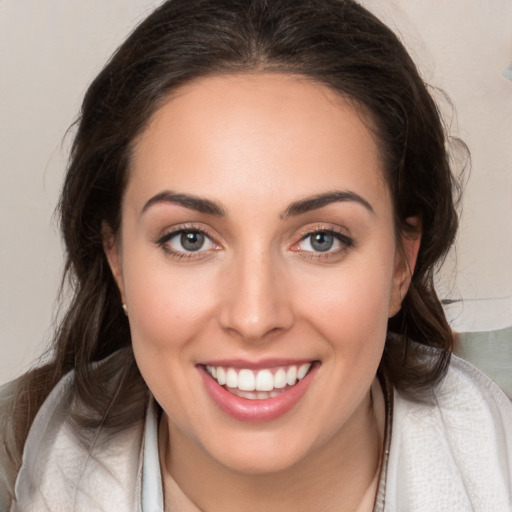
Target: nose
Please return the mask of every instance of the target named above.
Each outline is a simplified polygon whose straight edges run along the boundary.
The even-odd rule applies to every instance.
[[[233,260],[227,271],[227,282],[223,284],[224,295],[218,316],[221,327],[225,330],[247,341],[262,341],[279,332],[284,332],[292,326],[294,319],[291,298],[287,293],[285,269],[279,263],[278,258],[261,252],[241,255]]]

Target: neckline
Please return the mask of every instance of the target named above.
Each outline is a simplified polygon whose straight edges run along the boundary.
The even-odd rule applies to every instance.
[[[377,490],[374,503],[373,512],[384,512],[385,506],[386,487],[389,461],[390,450],[392,434],[392,426],[394,402],[394,394],[393,387],[382,373],[379,371],[377,376],[384,396],[385,410],[384,441],[382,447]]]
[[[161,475],[161,467],[159,453],[159,418],[158,409],[155,399],[151,398],[146,415],[143,444],[142,442],[143,459],[141,474],[142,478],[141,499],[141,512],[164,511],[164,487]],[[385,378],[379,373],[377,377],[383,397],[385,410],[383,429],[378,427],[379,433],[384,436],[381,445],[380,461],[375,477],[378,482],[372,512],[384,512],[386,483],[392,430],[393,395],[392,388]],[[202,512],[185,494],[174,480],[166,488],[171,491],[172,512]],[[368,488],[374,488],[374,479]]]

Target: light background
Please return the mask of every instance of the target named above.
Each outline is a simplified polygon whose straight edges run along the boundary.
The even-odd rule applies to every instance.
[[[154,0],[0,0],[0,384],[13,378],[30,367],[51,338],[53,313],[62,269],[62,252],[56,222],[52,217],[64,173],[69,138],[64,139],[67,130],[75,119],[86,87],[128,32],[161,2]],[[488,331],[512,326],[512,82],[503,76],[512,61],[512,2],[508,0],[363,0],[364,4],[397,30],[419,64],[426,81],[445,90],[455,105],[456,117],[445,107],[446,118],[451,120],[452,133],[464,138],[472,153],[472,170],[465,190],[462,222],[455,258],[450,257],[439,283],[442,298],[465,301],[456,303],[447,310],[455,330],[462,331]]]

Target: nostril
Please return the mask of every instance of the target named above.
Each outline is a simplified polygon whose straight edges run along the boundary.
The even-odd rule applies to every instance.
[[[275,268],[279,263],[264,254],[262,250],[251,250],[247,249],[236,255],[237,260],[232,262],[229,277],[230,285],[223,290],[219,303],[219,309],[218,320],[221,327],[227,331],[249,341],[259,341],[274,336],[288,329],[293,323],[293,316],[291,304],[291,294],[286,292],[287,288],[281,273],[279,278]]]
[[[265,309],[260,308],[257,313],[253,312],[245,313],[239,303],[231,308],[225,308],[219,315],[219,323],[224,330],[250,341],[264,340],[270,337],[274,337],[287,330],[293,325],[293,316],[291,312],[282,307],[279,307],[274,305]]]

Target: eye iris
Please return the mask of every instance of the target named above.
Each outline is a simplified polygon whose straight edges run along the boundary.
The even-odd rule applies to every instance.
[[[180,242],[183,248],[188,251],[196,251],[202,248],[203,244],[204,246],[205,237],[202,233],[196,232],[185,232],[181,234]]]
[[[311,245],[315,251],[323,252],[327,251],[332,248],[334,241],[334,236],[326,233],[317,233],[311,236]]]

